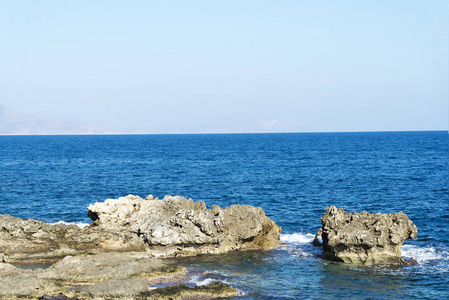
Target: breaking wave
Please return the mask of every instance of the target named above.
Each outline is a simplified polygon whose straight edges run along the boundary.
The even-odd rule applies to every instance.
[[[217,280],[215,280],[211,278],[205,278],[201,276],[192,276],[191,280],[188,282],[197,286],[202,286],[207,285],[211,283]]]
[[[304,233],[293,233],[291,234],[281,234],[280,239],[281,241],[285,243],[296,244],[309,244],[313,241],[314,237],[314,235],[310,233],[302,234]]]
[[[441,250],[437,249],[432,246],[421,247],[414,245],[402,245],[402,256],[415,259],[421,264],[424,264],[433,260],[447,260],[449,257],[449,251]]]

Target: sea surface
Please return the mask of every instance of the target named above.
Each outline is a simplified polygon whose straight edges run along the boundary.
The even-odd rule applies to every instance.
[[[26,218],[33,218],[54,223],[60,221],[82,224],[90,223],[86,210],[89,204],[132,194],[144,197],[150,194],[160,198],[166,195],[179,195],[205,201],[209,208],[214,204],[225,206],[238,203],[262,207],[266,214],[283,228],[281,238],[288,247],[267,251],[243,252],[178,260],[189,267],[192,285],[201,285],[216,280],[226,282],[240,290],[239,299],[337,299],[341,298],[368,299],[449,299],[449,136],[447,131],[431,132],[326,133],[167,135],[47,136],[0,136],[0,213]],[[403,245],[402,256],[415,258],[421,265],[404,267],[369,267],[351,266],[326,261],[320,258],[320,249],[309,244],[320,226],[320,219],[326,207],[333,205],[351,212],[391,213],[404,211],[418,227],[418,238]]]

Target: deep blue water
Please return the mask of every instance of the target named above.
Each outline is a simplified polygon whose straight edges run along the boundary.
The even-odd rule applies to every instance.
[[[440,299],[449,297],[449,132],[389,132],[385,133],[329,133],[181,135],[62,136],[0,136],[0,213],[52,222],[88,222],[86,207],[91,203],[132,194],[144,197],[150,194],[161,198],[169,194],[204,200],[209,207],[215,204],[226,206],[237,203],[261,206],[269,217],[283,228],[283,240],[287,242],[288,248],[264,252],[252,252],[183,260],[194,271],[215,270],[207,275],[193,278],[193,282],[206,282],[209,278],[228,282],[242,290],[241,299],[302,298],[391,298]],[[326,206],[342,207],[348,211],[363,211],[389,213],[403,210],[419,228],[418,240],[407,241],[402,254],[412,256],[420,262],[421,266],[398,268],[356,268],[323,261],[319,256],[319,250],[307,244],[320,226],[320,219]]]

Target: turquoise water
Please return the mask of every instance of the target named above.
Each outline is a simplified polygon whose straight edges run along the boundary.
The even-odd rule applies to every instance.
[[[449,228],[449,138],[448,132],[390,132],[383,133],[249,134],[200,135],[64,136],[0,136],[0,213],[52,222],[60,221],[82,223],[89,222],[86,208],[89,204],[130,194],[162,197],[168,194],[192,197],[195,201],[204,200],[209,207],[215,204],[226,206],[237,203],[261,206],[269,217],[283,228],[282,239],[288,247],[271,251],[240,253],[217,256],[207,256],[179,261],[189,266],[192,273],[191,284],[203,284],[213,280],[229,282],[241,291],[240,299],[371,298],[391,298],[440,299],[449,297],[449,241],[447,233]],[[320,219],[326,206],[342,207],[348,211],[389,212],[404,211],[413,221],[419,229],[418,240],[407,241],[403,248],[403,255],[417,259],[420,266],[397,268],[367,268],[337,264],[320,259],[320,250],[310,245],[312,237],[320,226]]]

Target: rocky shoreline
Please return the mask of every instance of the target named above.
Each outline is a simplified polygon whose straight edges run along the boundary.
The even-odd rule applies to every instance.
[[[171,259],[160,259],[207,254],[219,254],[235,251],[272,249],[282,245],[280,238],[281,228],[259,208],[245,205],[234,205],[224,208],[215,205],[209,210],[203,201],[198,202],[178,196],[169,196],[159,199],[150,195],[144,199],[133,194],[117,199],[109,199],[101,203],[96,203],[88,207],[88,215],[94,222],[85,228],[63,223],[51,224],[31,219],[26,220],[6,215],[0,215],[0,297],[10,299],[204,299],[232,297],[238,295],[238,291],[229,285],[219,282],[213,282],[205,286],[186,286],[186,270]],[[322,244],[316,239],[313,243],[323,247],[323,258],[346,263],[404,265],[408,263],[401,257],[400,247],[407,238],[416,238],[417,228],[404,213],[390,214],[349,213],[335,207],[328,207],[321,220],[322,226],[318,234],[322,240]],[[19,264],[49,263],[45,268],[23,269]]]
[[[117,199],[109,199],[101,203],[88,206],[88,215],[94,222],[85,228],[63,223],[51,224],[31,219],[26,220],[6,215],[0,215],[0,297],[11,299],[158,299],[201,299],[222,298],[236,296],[238,291],[225,283],[213,282],[204,286],[188,286],[185,279],[186,269],[177,265],[171,260],[159,259],[206,254],[219,254],[231,251],[262,250],[277,247],[281,244],[280,239],[281,228],[265,215],[262,209],[244,205],[234,205],[224,208],[215,205],[209,210],[203,201],[198,202],[178,196],[166,196],[163,200],[149,196],[144,199],[133,194]],[[33,263],[54,263],[49,268],[25,269],[16,266]],[[163,287],[150,287],[151,282],[171,285]]]
[[[193,296],[200,296],[207,299],[211,298],[236,296],[239,292],[230,286],[219,282],[213,282],[206,286],[190,287],[186,285],[176,284],[161,288],[150,288],[151,283],[179,283],[185,281],[186,269],[171,262],[155,258],[151,258],[140,252],[132,252],[130,253],[101,253],[93,255],[74,256],[68,256],[45,269],[21,269],[9,264],[4,263],[0,264],[0,297],[10,299],[35,299],[39,298],[52,299],[63,298],[80,299],[180,299]]]
[[[218,254],[233,251],[268,249],[279,246],[281,228],[265,215],[262,209],[244,205],[234,205],[224,208],[214,205],[211,209],[207,209],[203,201],[194,202],[193,200],[177,196],[166,196],[163,200],[149,196],[144,199],[137,196],[129,195],[118,199],[109,199],[104,202],[88,206],[88,214],[94,222],[89,227],[81,228],[72,224],[50,224],[32,219],[25,220],[7,215],[0,215],[0,261],[7,262],[61,259],[68,255],[74,256],[78,255],[95,254],[102,252],[143,252],[152,257],[165,257],[188,256],[203,254]]]

